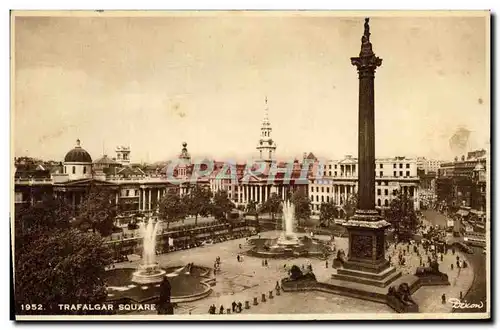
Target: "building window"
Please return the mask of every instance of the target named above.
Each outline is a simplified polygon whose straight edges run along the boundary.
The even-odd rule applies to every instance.
[[[379,165],[380,169],[383,169],[383,164],[381,164]]]
[[[403,171],[400,171],[399,174],[399,176],[403,176]]]
[[[403,168],[403,164],[400,163],[399,166],[399,168]]]
[[[324,196],[322,194],[321,198],[321,202],[324,202]]]
[[[397,173],[395,170],[393,173],[394,178],[395,177],[397,177]]]
[[[324,193],[324,187],[321,187],[321,192]]]
[[[337,169],[337,165],[335,163],[334,168],[335,169]]]
[[[320,196],[316,195],[316,202],[319,202],[319,197]]]
[[[136,189],[135,192],[135,196],[138,196],[139,194],[139,190]]]
[[[332,168],[331,163],[329,166],[329,170],[333,169]]]
[[[334,174],[334,176],[337,176],[337,171],[335,171]]]
[[[388,189],[385,189],[384,194],[385,192],[385,196],[388,196]]]
[[[76,172],[76,167],[74,166],[72,166],[72,174],[75,174]]]
[[[314,192],[314,187],[311,187],[311,192]]]
[[[387,206],[385,207],[389,206],[389,203],[387,199],[384,201],[384,206]]]
[[[83,174],[86,174],[87,167],[85,165],[83,168]]]
[[[407,169],[410,168],[410,164],[406,164],[406,167]]]
[[[380,197],[381,193],[381,189],[377,189],[377,195],[379,195]]]
[[[396,168],[396,164],[394,162],[393,166],[394,170]]]
[[[329,204],[330,200],[330,197],[328,195],[327,197],[327,201]]]
[[[125,196],[128,197],[129,197],[129,192],[128,188],[125,192]]]
[[[331,176],[332,174],[332,172],[331,171],[327,172],[329,173],[328,176]]]
[[[410,175],[410,171],[406,171],[406,176],[409,177]]]
[[[316,187],[316,192],[319,193],[319,187]]]
[[[377,205],[380,206],[381,206],[381,200],[379,199],[377,199]]]
[[[330,191],[329,187],[327,187],[326,190],[327,193],[331,192]]]
[[[380,171],[379,175],[380,173],[380,177],[383,177],[383,171]]]

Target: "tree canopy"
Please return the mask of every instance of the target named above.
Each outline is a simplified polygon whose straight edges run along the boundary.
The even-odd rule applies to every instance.
[[[85,311],[59,311],[56,304],[73,303],[103,303],[107,296],[104,280],[105,266],[111,262],[111,251],[100,236],[87,230],[81,231],[79,226],[72,227],[70,223],[71,213],[70,207],[63,201],[49,196],[40,202],[22,209],[16,209],[15,220],[14,292],[16,302],[26,304],[43,304],[44,311],[22,310],[17,306],[17,313],[36,314],[81,314]]]
[[[269,197],[263,204],[260,210],[262,212],[266,212],[271,214],[272,221],[273,220],[274,220],[276,214],[282,212],[282,201],[280,197],[276,193],[272,193]]]
[[[345,213],[345,219],[347,220],[351,218],[355,213],[357,209],[358,199],[358,193],[354,193],[349,195],[343,206]]]
[[[206,216],[210,215],[212,194],[211,189],[199,186],[194,186],[184,198],[184,202],[186,206],[186,213],[195,216],[195,225],[197,224],[197,220],[199,215]]]
[[[301,221],[305,221],[309,219],[311,214],[311,203],[306,193],[305,194],[302,190],[298,190],[291,196],[291,200],[294,205],[295,209],[295,216],[297,220]]]
[[[178,192],[170,190],[161,198],[159,205],[159,216],[167,225],[167,231],[169,228],[170,223],[178,221],[186,216],[187,211],[187,207],[184,199],[180,197]]]
[[[113,232],[115,219],[117,214],[117,206],[115,202],[114,193],[106,188],[91,187],[80,206],[76,224],[82,229],[91,229],[94,233],[98,232],[103,236],[108,236]]]
[[[418,221],[413,202],[412,198],[407,195],[408,194],[398,193],[396,197],[391,201],[389,209],[386,213],[386,218],[392,225],[394,229],[395,234],[397,234],[400,240],[411,240],[416,229],[418,225]]]
[[[336,207],[332,200],[328,201],[330,202],[325,202],[320,205],[320,221],[321,223],[330,225],[330,224],[334,219]]]
[[[224,190],[220,190],[215,193],[213,198],[212,205],[212,214],[215,218],[219,220],[226,219],[227,215],[235,206],[233,202],[229,198],[228,193]]]
[[[111,263],[111,252],[107,246],[103,244],[102,238],[90,232],[83,232],[75,228],[69,229],[60,229],[50,232],[46,232],[31,243],[31,246],[26,246],[23,252],[16,253],[15,260],[15,291],[16,301],[25,304],[44,304],[45,312],[53,314],[60,313],[69,313],[57,310],[57,304],[75,304],[80,303],[91,304],[104,302],[108,296],[104,279],[105,266]]]

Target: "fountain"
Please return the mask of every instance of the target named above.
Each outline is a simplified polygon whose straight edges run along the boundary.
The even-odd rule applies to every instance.
[[[316,257],[324,256],[328,252],[328,248],[319,240],[307,237],[307,235],[298,236],[294,229],[295,221],[295,209],[293,204],[289,200],[282,203],[283,210],[282,215],[282,232],[278,237],[270,238],[254,238],[249,240],[250,245],[254,245],[247,252],[250,256],[269,258],[286,258],[303,256]]]
[[[283,233],[280,236],[276,242],[277,246],[286,247],[295,247],[301,245],[300,240],[294,232],[294,220],[295,210],[293,205],[290,201],[286,201],[282,203],[282,229]]]
[[[143,237],[143,255],[142,262],[139,266],[137,271],[132,274],[132,281],[136,283],[143,284],[157,283],[162,282],[166,272],[165,270],[161,269],[156,261],[156,239],[159,222],[154,222],[153,218],[150,218],[147,223],[144,222],[140,224],[140,231]]]

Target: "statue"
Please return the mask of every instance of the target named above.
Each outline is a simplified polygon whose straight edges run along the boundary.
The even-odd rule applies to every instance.
[[[410,288],[407,282],[400,284],[397,289],[393,286],[389,287],[388,294],[388,296],[393,297],[398,301],[404,305],[407,306],[415,306],[416,304],[411,297]]]
[[[366,37],[366,41],[369,41],[370,34],[369,19],[370,18],[365,18],[364,29],[364,36],[362,37]]]
[[[159,314],[168,315],[172,315],[174,314],[173,305],[171,302],[171,286],[167,278],[168,277],[164,277],[163,281],[160,286],[160,295],[158,300],[157,309],[157,313]]]

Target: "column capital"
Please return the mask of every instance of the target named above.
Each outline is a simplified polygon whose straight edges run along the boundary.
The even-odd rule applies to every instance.
[[[351,57],[351,64],[357,67],[358,72],[360,78],[366,77],[370,77],[374,76],[375,71],[377,67],[381,66],[382,62],[381,58],[377,57],[373,51],[371,42],[370,41],[370,36],[371,36],[369,24],[369,18],[366,18],[364,25],[364,33],[361,39],[361,49],[358,57]]]

